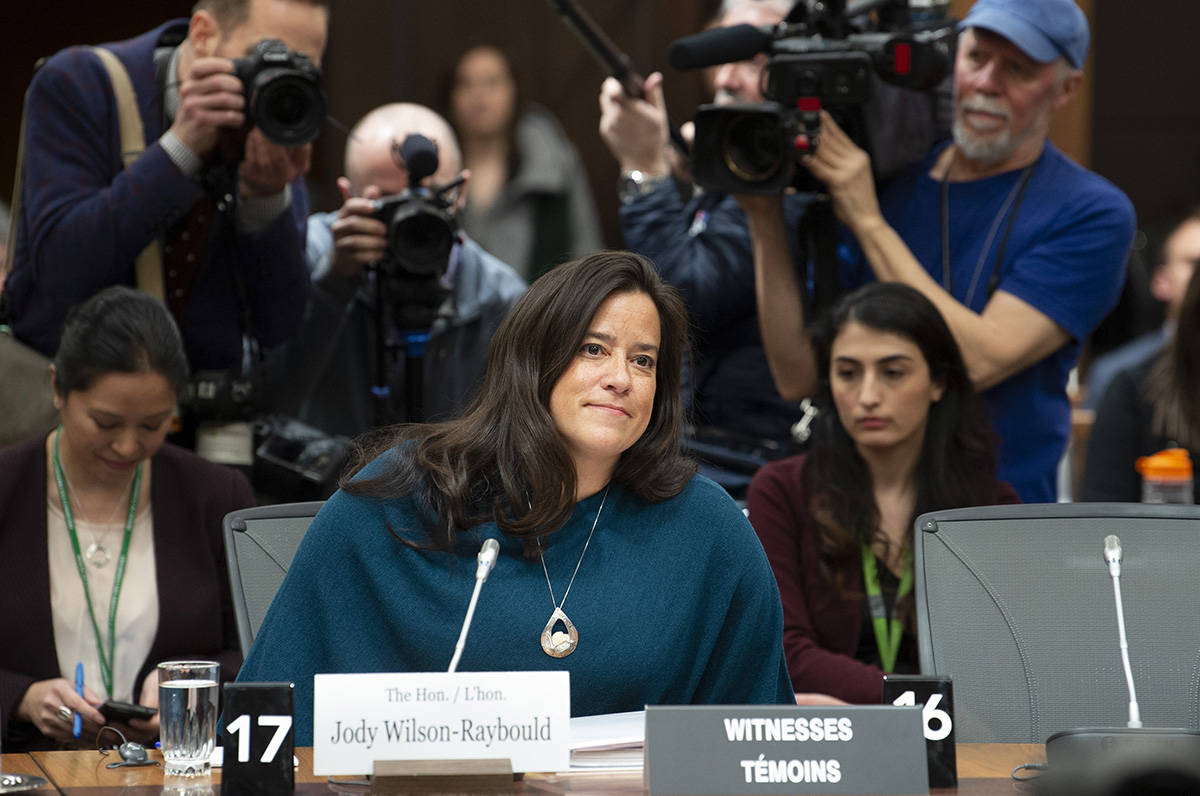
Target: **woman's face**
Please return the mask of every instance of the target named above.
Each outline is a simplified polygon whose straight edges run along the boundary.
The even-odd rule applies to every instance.
[[[578,469],[584,466],[615,468],[619,456],[637,441],[647,428],[653,409],[660,338],[660,318],[654,302],[646,293],[623,292],[610,295],[599,307],[572,362],[554,385],[550,398],[550,412],[556,427],[564,438]]]
[[[921,446],[928,414],[932,404],[941,398],[945,386],[932,381],[927,363],[918,346],[909,338],[849,321],[837,334],[831,347],[830,385],[840,421],[860,449],[888,449],[907,444]]]
[[[70,391],[64,396],[56,396],[55,403],[60,412],[63,429],[62,446],[73,467],[72,480],[80,481],[86,478],[93,484],[127,485],[136,465],[156,453],[168,433],[176,407],[176,396],[165,376],[156,371],[131,373],[110,372],[95,378],[87,389]]]
[[[502,55],[492,48],[484,47],[469,51],[460,62],[456,70],[455,83],[451,98],[452,112],[461,137],[500,135],[510,127],[515,113],[515,85],[507,63]]]

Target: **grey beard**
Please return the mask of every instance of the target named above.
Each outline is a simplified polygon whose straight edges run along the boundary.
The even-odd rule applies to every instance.
[[[959,152],[968,159],[981,165],[990,166],[1001,162],[1010,156],[1016,149],[1018,142],[1013,140],[1010,133],[990,140],[980,140],[972,136],[964,127],[960,121],[955,120],[952,127],[953,140]]]

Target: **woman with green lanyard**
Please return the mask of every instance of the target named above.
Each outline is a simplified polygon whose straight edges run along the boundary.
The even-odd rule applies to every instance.
[[[784,610],[784,643],[791,680],[799,701],[822,701],[825,696],[853,703],[879,703],[883,673],[918,671],[912,589],[911,542],[915,518],[923,512],[948,508],[1018,502],[1014,490],[996,479],[992,433],[953,336],[937,309],[915,289],[896,283],[871,284],[843,298],[814,337],[821,382],[818,404],[820,411],[809,453],[768,464],[757,473],[747,493],[748,515],[765,549],[779,587]]]
[[[176,413],[176,400],[188,384],[188,368],[179,333],[166,307],[146,294],[118,286],[95,295],[69,314],[51,372],[61,425],[46,436],[0,450],[0,722],[5,752],[77,744],[92,748],[103,717],[98,708],[107,698],[157,707],[157,662],[191,656],[220,661],[226,678],[235,677],[240,660],[223,557],[221,521],[226,512],[254,504],[250,486],[241,475],[163,442]],[[146,741],[158,734],[156,717],[119,726],[133,737]],[[76,689],[76,670],[82,670],[82,695]]]

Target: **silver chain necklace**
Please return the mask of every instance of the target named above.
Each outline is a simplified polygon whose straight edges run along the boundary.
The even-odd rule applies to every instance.
[[[122,499],[115,504],[114,509],[107,522],[101,524],[93,521],[84,516],[82,511],[84,507],[80,493],[75,489],[64,468],[63,473],[68,493],[68,500],[73,499],[80,509],[80,518],[89,524],[89,531],[92,541],[83,554],[86,561],[96,568],[103,568],[111,561],[112,555],[104,544],[107,533],[102,537],[93,529],[101,526],[105,532],[109,531],[116,522],[117,513],[127,501]],[[128,495],[134,479],[131,477],[130,484],[125,487],[123,497]]]
[[[545,563],[540,538],[536,539],[539,549],[539,556],[551,596],[554,609],[540,636],[540,644],[546,654],[555,658],[563,658],[571,654],[578,645],[579,635],[577,629],[562,609],[568,596],[598,522],[610,488],[606,487],[603,497],[567,588],[561,601],[557,601]],[[567,631],[554,631],[554,625],[561,620]]]

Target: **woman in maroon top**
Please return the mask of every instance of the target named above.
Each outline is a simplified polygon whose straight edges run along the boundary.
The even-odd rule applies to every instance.
[[[843,298],[814,339],[822,381],[817,403],[821,410],[810,453],[765,465],[753,479],[747,495],[749,514],[776,575],[784,610],[784,645],[795,691],[827,695],[850,702],[879,703],[883,671],[916,671],[910,544],[915,520],[920,513],[947,508],[1017,502],[1013,489],[995,478],[994,438],[953,336],[935,306],[914,289],[894,282],[869,285]],[[866,599],[880,593],[883,601]]]

